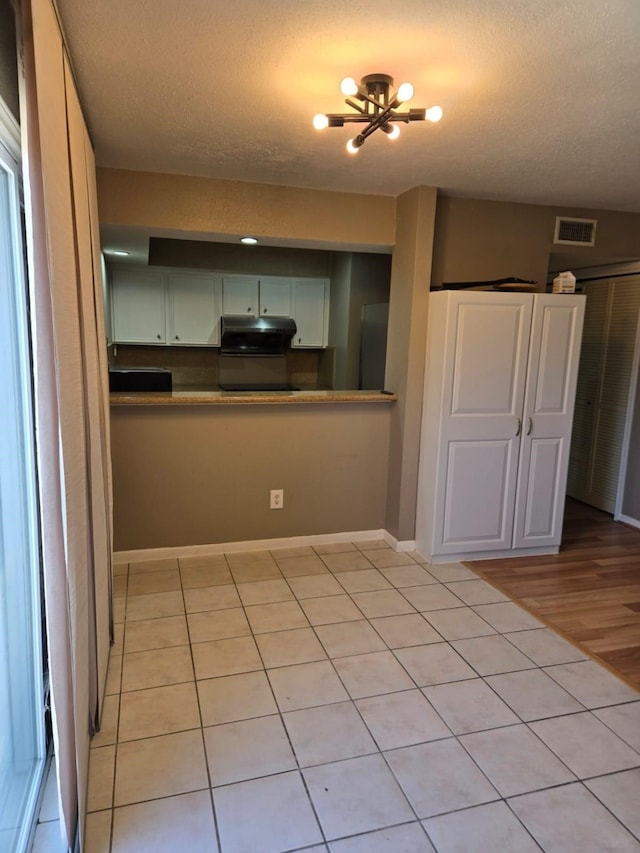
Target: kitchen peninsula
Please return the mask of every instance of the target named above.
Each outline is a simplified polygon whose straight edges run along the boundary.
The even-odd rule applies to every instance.
[[[174,406],[178,405],[189,406],[265,404],[336,403],[389,403],[397,400],[396,394],[385,391],[363,391],[359,390],[345,391],[328,390],[280,391],[256,391],[234,392],[211,390],[176,390],[170,391],[128,392],[112,392],[110,396],[111,406]]]
[[[149,558],[201,552],[220,543],[254,543],[255,548],[279,547],[260,543],[296,544],[295,537],[385,530],[390,441],[397,407],[395,395],[372,391],[232,392],[190,390],[169,392],[115,392],[111,394],[111,439],[113,468],[115,552],[147,550]],[[280,511],[269,510],[269,494],[271,489],[284,489],[284,505]]]

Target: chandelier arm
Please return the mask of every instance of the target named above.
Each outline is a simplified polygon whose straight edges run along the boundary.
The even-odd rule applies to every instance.
[[[397,100],[397,94],[387,103],[381,102],[372,96],[365,90],[360,87],[358,93],[358,97],[370,103],[379,109],[391,107]],[[350,103],[348,100],[345,102]]]
[[[370,117],[365,114],[360,115],[346,114],[326,114],[326,116],[329,120],[334,119],[339,119],[345,123],[362,123],[369,122]]]
[[[368,115],[366,108],[349,99],[345,99],[345,103],[360,113],[364,115]]]
[[[392,107],[388,105],[388,107],[371,119],[371,124],[374,125],[373,130],[374,130],[386,123],[387,121],[392,120],[395,115]]]

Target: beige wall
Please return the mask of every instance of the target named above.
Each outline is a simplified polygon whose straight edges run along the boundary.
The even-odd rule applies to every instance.
[[[112,407],[112,456],[113,462],[115,550],[192,545],[384,528],[391,410],[395,404],[355,404],[295,404],[291,405],[183,407]],[[268,510],[270,488],[284,488],[284,510]]]
[[[490,280],[511,276],[535,280],[544,291],[551,253],[566,253],[570,249],[577,267],[586,267],[617,259],[639,258],[640,254],[640,214],[499,202],[482,200],[439,197],[437,205],[432,283],[438,287],[444,282],[460,282],[472,280]],[[557,215],[597,220],[596,247],[566,247],[552,244]]]
[[[387,530],[400,541],[414,540],[420,427],[421,421],[429,287],[431,269],[437,192],[435,188],[419,187],[400,196],[397,201],[397,233],[391,273],[391,291],[385,387],[396,392],[400,398],[393,410],[388,479]]]
[[[181,176],[98,168],[97,174],[101,223],[213,234],[266,236],[282,245],[304,245],[308,247],[348,248],[365,251],[393,245],[395,228],[395,200],[390,197],[351,194]]]

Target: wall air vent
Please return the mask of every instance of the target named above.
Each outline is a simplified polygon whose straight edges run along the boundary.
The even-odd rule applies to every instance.
[[[597,220],[563,217],[556,217],[555,231],[554,236],[554,244],[559,244],[595,246],[595,236]]]

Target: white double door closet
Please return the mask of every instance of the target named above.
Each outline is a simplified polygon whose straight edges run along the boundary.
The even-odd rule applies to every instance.
[[[432,562],[557,551],[561,540],[568,461],[585,299],[581,295],[463,291],[444,291],[431,293],[417,501],[416,549]]]

